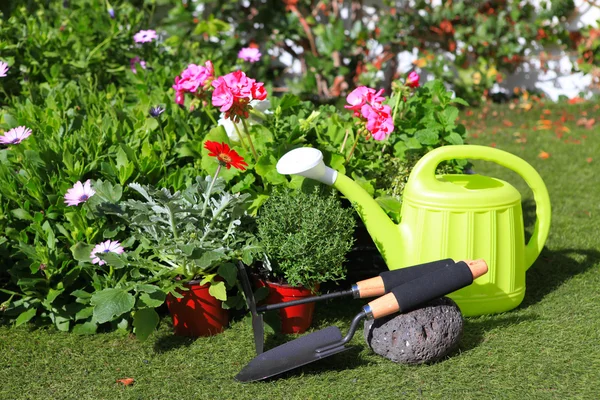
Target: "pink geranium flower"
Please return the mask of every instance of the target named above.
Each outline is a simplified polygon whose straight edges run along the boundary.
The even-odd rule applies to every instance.
[[[155,30],[140,30],[139,32],[134,35],[134,41],[137,43],[146,43],[154,41],[158,36]]]
[[[184,105],[185,99],[185,93],[182,91],[177,91],[175,95],[175,100],[176,104],[180,105]]]
[[[375,89],[369,88],[365,86],[358,87],[349,94],[346,99],[349,105],[345,105],[345,108],[353,110],[356,117],[360,116],[360,111],[364,104],[368,104],[379,105],[386,99],[382,96],[384,89],[377,91]]]
[[[24,126],[20,126],[15,128],[11,129],[2,136],[0,136],[0,144],[18,144],[31,135],[32,131]]]
[[[105,253],[112,252],[118,254],[122,254],[124,251],[124,249],[118,241],[107,240],[107,241],[101,243],[95,246],[90,254],[91,259],[93,264],[103,265],[106,263],[98,257],[96,253]]]
[[[214,73],[214,68],[211,61],[207,61],[204,66],[200,66],[193,64],[188,65],[181,75],[176,77],[173,87],[176,91],[190,92],[193,93],[197,92],[199,88],[203,88],[213,77]]]
[[[391,114],[391,109],[388,105],[384,105],[378,108],[374,108],[365,104],[365,111],[363,115],[366,114],[367,122],[366,127],[371,133],[373,138],[379,141],[384,140],[393,132],[394,128],[393,120]]]
[[[259,61],[262,54],[260,52],[258,48],[250,47],[246,47],[248,48],[242,48],[238,53],[238,58],[239,58],[252,63],[257,62]]]
[[[365,86],[361,86],[352,91],[347,97],[348,105],[345,105],[345,108],[353,110],[355,116],[359,118],[364,125],[364,129],[368,130],[367,138],[372,137],[376,140],[384,140],[393,132],[394,128],[393,119],[391,113],[391,108],[387,105],[383,105],[385,99],[382,95],[383,89],[376,91],[376,90]]]
[[[6,77],[8,72],[9,68],[8,64],[2,61],[0,61],[0,77]]]
[[[420,85],[419,84],[420,77],[418,73],[414,71],[412,71],[408,76],[406,80],[406,85],[412,88],[416,88]]]
[[[80,181],[76,182],[72,188],[68,190],[64,197],[67,206],[75,206],[81,203],[85,202],[96,193],[94,189],[91,188],[90,180],[87,180],[83,185]]]
[[[244,72],[240,71],[236,71],[223,76],[219,77],[211,83],[214,88],[212,95],[212,104],[216,107],[220,107],[220,111],[225,113],[225,118],[232,118],[237,121],[241,118],[248,118],[248,113],[251,107],[249,103],[253,100],[265,100],[267,96],[266,90],[264,88],[264,84],[246,76]]]

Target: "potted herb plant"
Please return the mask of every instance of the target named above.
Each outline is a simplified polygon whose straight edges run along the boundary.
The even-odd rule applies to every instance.
[[[237,168],[243,170],[246,164],[238,154],[221,144],[209,142],[205,145],[220,162],[214,177],[197,177],[196,182],[180,192],[173,193],[167,189],[159,189],[134,183],[128,186],[140,196],[141,200],[130,199],[122,202],[109,213],[116,214],[124,220],[139,244],[134,256],[144,258],[145,262],[158,265],[170,271],[162,279],[178,279],[181,283],[179,290],[173,290],[166,296],[166,302],[172,316],[176,335],[205,336],[220,333],[229,322],[227,309],[241,301],[240,295],[229,299],[226,292],[236,284],[237,271],[234,262],[239,259],[248,264],[252,263],[253,255],[259,248],[255,237],[251,231],[252,221],[246,212],[249,194],[233,194],[224,190],[224,182],[217,176],[222,166]]]
[[[344,263],[346,255],[352,247],[355,222],[351,209],[343,208],[339,199],[332,192],[326,193],[321,185],[310,190],[298,191],[287,189],[277,189],[259,211],[257,219],[257,234],[265,255],[261,273],[267,277],[262,284],[269,288],[268,302],[278,303],[308,296],[318,289],[321,282],[344,279],[346,273]],[[311,325],[314,303],[280,309],[283,333],[302,333]]]

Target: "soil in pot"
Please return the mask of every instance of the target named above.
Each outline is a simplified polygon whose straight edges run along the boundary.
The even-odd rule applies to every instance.
[[[210,336],[222,332],[229,322],[229,311],[222,308],[222,302],[209,294],[209,284],[199,285],[199,281],[190,281],[184,285],[190,290],[180,292],[183,298],[177,298],[169,294],[166,300],[167,305],[173,320],[174,330],[176,335],[185,336]]]

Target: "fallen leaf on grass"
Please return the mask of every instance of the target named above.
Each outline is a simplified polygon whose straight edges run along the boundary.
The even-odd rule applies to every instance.
[[[125,386],[129,386],[133,384],[134,382],[134,378],[124,378],[116,381],[117,383],[121,383]]]
[[[550,154],[544,151],[541,151],[539,155],[538,156],[539,158],[544,159],[548,159],[550,156]]]
[[[583,98],[579,97],[575,97],[571,99],[569,99],[568,104],[578,104],[586,101]]]
[[[592,157],[588,157],[586,160],[587,163],[591,163],[593,161]]]
[[[586,118],[582,117],[581,119],[580,117],[576,123],[577,126],[581,126],[586,128],[587,129],[592,129],[592,128],[595,123],[595,118]]]
[[[552,121],[547,119],[541,119],[537,121],[537,130],[548,130],[552,128]]]
[[[511,127],[515,124],[509,120],[506,120],[506,119],[502,121],[503,125],[507,127]]]

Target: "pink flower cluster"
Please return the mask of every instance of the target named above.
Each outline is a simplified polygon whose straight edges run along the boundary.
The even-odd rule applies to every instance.
[[[225,113],[225,118],[230,118],[237,122],[241,117],[245,118],[249,118],[250,101],[255,100],[266,100],[267,94],[264,84],[246,76],[244,72],[240,71],[236,71],[220,77],[212,82],[214,89],[212,96],[212,104],[216,107],[220,107],[220,111]]]
[[[394,128],[393,120],[391,114],[391,108],[387,105],[381,104],[386,99],[382,96],[383,88],[379,91],[365,86],[361,86],[352,91],[346,98],[349,105],[345,105],[345,108],[353,110],[355,116],[360,118],[366,122],[366,127],[374,139],[379,141],[385,139],[393,132]]]
[[[214,68],[212,63],[210,60],[205,62],[205,66],[193,64],[188,65],[181,75],[175,78],[175,83],[172,87],[176,92],[176,97],[175,99],[176,103],[182,105],[184,102],[184,94],[187,92],[199,95],[205,90],[214,77]]]

